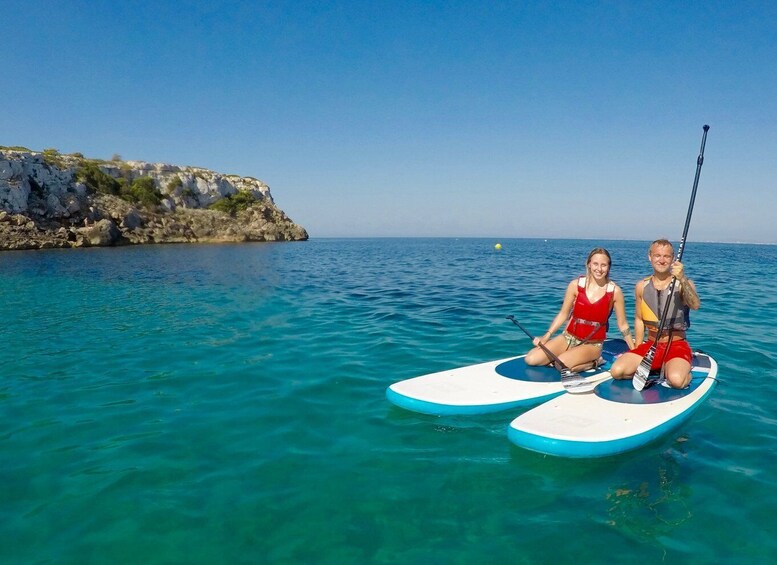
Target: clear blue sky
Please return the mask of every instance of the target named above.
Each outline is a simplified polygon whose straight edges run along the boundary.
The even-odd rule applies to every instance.
[[[269,185],[277,204],[314,236],[381,236],[584,237],[626,239],[681,238],[704,123],[711,126],[689,240],[777,242],[777,2],[379,2],[85,2],[4,2],[0,145],[20,145],[39,150],[50,147],[106,160],[116,153],[127,159],[200,166],[221,172],[257,177]]]

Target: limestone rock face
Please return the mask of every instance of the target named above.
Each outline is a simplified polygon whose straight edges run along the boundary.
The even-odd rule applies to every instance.
[[[91,246],[109,246],[114,245],[120,239],[120,232],[115,223],[111,220],[107,219],[102,219],[93,226],[85,229],[84,232]]]
[[[0,249],[31,249],[49,247],[72,247],[154,243],[270,241],[307,240],[307,232],[288,218],[274,203],[268,186],[257,179],[217,173],[206,169],[135,161],[91,161],[78,154],[65,155],[49,149],[41,153],[19,148],[0,148]],[[133,189],[138,179],[151,179],[155,196],[151,201],[143,200]],[[236,205],[224,207],[229,213],[207,208],[223,199]]]

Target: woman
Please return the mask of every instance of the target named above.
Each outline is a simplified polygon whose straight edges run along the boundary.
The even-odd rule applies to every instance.
[[[609,315],[615,310],[618,326],[629,348],[634,348],[634,343],[626,316],[624,297],[620,287],[609,279],[611,260],[609,252],[603,248],[595,248],[589,253],[586,263],[586,275],[572,280],[568,285],[562,306],[545,334],[534,340],[536,347],[525,356],[526,365],[547,365],[552,361],[539,345],[541,343],[568,367],[577,372],[595,368],[599,365],[602,347],[607,331]],[[569,321],[563,333],[552,339],[553,334],[568,320]]]

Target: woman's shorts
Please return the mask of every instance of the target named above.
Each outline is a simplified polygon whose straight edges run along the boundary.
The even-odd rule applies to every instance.
[[[583,344],[585,340],[579,338],[571,334],[566,331],[565,330],[562,334],[566,341],[567,345],[567,350],[577,346]],[[599,340],[600,341],[586,341],[585,344],[590,345],[601,347],[603,345],[603,341]]]

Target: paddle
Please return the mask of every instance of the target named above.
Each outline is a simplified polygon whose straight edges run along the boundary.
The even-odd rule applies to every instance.
[[[667,298],[660,319],[656,339],[642,360],[632,380],[634,388],[639,392],[654,382],[657,379],[650,379],[650,371],[655,356],[657,344],[665,325],[671,301]],[[704,152],[709,125],[704,125],[700,151],[697,161],[697,167],[682,237],[679,246],[676,261],[681,261],[684,249],[690,223],[703,161]],[[673,274],[669,288],[668,296],[672,297],[676,283],[676,278]]]
[[[580,374],[573,371],[560,360],[558,356],[548,349],[542,342],[538,340],[538,345],[553,363],[555,368],[558,370],[561,376],[561,382],[565,389],[576,388],[587,382]],[[517,320],[513,315],[508,315],[506,319],[510,320],[517,326],[533,341],[535,338]]]

